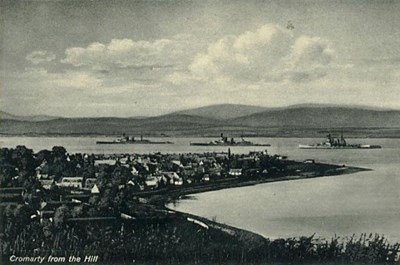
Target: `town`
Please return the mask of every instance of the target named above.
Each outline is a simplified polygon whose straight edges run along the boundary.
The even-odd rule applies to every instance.
[[[228,261],[243,262],[249,261],[256,262],[269,260],[280,261],[292,259],[278,249],[287,246],[286,241],[271,241],[258,235],[199,217],[170,210],[165,205],[184,196],[199,192],[277,181],[352,173],[366,169],[319,163],[310,159],[303,161],[294,161],[279,155],[271,155],[266,151],[235,154],[228,148],[226,152],[171,154],[154,153],[144,154],[69,154],[64,147],[58,146],[35,153],[24,145],[14,148],[1,148],[0,153],[1,238],[0,251],[2,258],[10,255],[29,256],[79,257],[94,256],[105,262],[122,262],[134,260],[141,262],[162,262],[166,264],[207,261],[219,262]],[[307,253],[296,252],[299,258],[319,259],[323,250],[306,249]],[[393,252],[398,245],[391,246],[385,243],[377,251],[385,250],[384,258],[395,259],[397,252]],[[304,239],[290,239],[295,241],[304,243]],[[312,237],[306,241],[311,243]]]
[[[347,167],[317,163],[311,159],[300,162],[288,160],[286,156],[274,155],[269,155],[267,151],[250,152],[246,154],[233,154],[229,148],[224,152],[169,154],[154,153],[146,154],[68,154],[64,147],[54,147],[51,151],[43,150],[35,154],[24,146],[17,146],[16,149],[1,149],[5,171],[0,185],[7,190],[7,188],[21,190],[25,195],[35,188],[36,193],[31,194],[34,198],[39,190],[42,194],[52,194],[59,202],[67,198],[77,203],[101,194],[113,191],[127,192],[143,200],[152,195],[182,193],[195,193],[197,189],[203,191],[205,187],[214,189],[228,185],[244,185],[249,183],[283,179],[288,177],[297,178],[336,174],[352,169]],[[39,202],[44,203],[45,199],[41,197]]]

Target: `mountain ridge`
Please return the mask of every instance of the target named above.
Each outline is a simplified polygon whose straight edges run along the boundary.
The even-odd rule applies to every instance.
[[[178,136],[217,136],[222,132],[233,135],[243,135],[280,137],[297,136],[305,137],[314,135],[321,131],[327,131],[340,128],[344,128],[349,131],[355,128],[367,129],[368,133],[359,135],[378,137],[400,137],[400,110],[380,109],[367,109],[358,107],[315,105],[301,105],[278,108],[255,108],[244,105],[223,106],[219,105],[201,108],[199,112],[191,109],[153,117],[141,118],[132,117],[128,118],[99,117],[95,118],[54,118],[49,120],[33,121],[5,119],[1,119],[0,134],[7,135],[120,135],[124,133],[131,135],[137,135],[141,134],[149,136],[171,135]],[[226,114],[226,112],[235,108],[248,110],[241,113]],[[224,113],[219,116],[212,116],[212,111],[218,111],[219,107],[223,109]],[[385,133],[381,132],[379,128],[383,129]]]
[[[48,115],[37,115],[23,116],[11,114],[7,112],[3,111],[0,110],[0,120],[9,120],[28,121],[45,121],[61,118],[63,117],[52,116]]]
[[[274,127],[285,127],[289,126],[302,127],[326,128],[349,127],[400,127],[400,110],[393,110],[379,109],[381,110],[359,108],[341,107],[333,107],[322,106],[314,107],[298,106],[282,109],[272,109],[242,117],[235,118],[230,120],[229,123],[234,124],[240,124],[251,127],[256,127],[262,124],[267,124]]]
[[[181,110],[170,113],[171,114],[184,114],[209,118],[212,118],[220,120],[235,118],[252,114],[263,111],[269,108],[265,107],[241,104],[217,104],[215,105],[211,105],[195,108]]]
[[[67,117],[47,115],[42,114],[38,115],[29,115],[25,116],[21,115],[16,115],[0,110],[0,120],[7,120],[30,121],[35,122],[52,120],[57,119],[66,119],[70,120],[75,119],[152,119],[158,117],[162,117],[174,115],[183,115],[198,116],[218,120],[227,120],[255,114],[266,111],[272,111],[288,109],[307,108],[334,108],[357,109],[381,111],[400,111],[395,109],[391,109],[380,107],[375,107],[359,105],[346,105],[330,104],[308,103],[302,103],[304,104],[299,104],[277,107],[269,107],[241,104],[218,104],[210,105],[194,108],[180,110],[154,116],[130,116],[126,117],[114,116],[96,116],[92,117],[88,116],[76,117]]]

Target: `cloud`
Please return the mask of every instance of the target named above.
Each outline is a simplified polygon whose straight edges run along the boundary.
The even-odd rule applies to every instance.
[[[150,70],[175,67],[173,66],[183,62],[186,48],[184,43],[175,38],[171,39],[161,39],[153,41],[135,41],[131,39],[113,39],[107,44],[96,42],[90,44],[86,47],[72,47],[65,50],[65,58],[60,61],[63,63],[70,64],[76,67],[83,67],[85,66],[98,71],[108,71],[118,69],[125,69],[129,68]]]
[[[318,37],[301,36],[295,40],[293,46],[292,44],[290,52],[286,60],[286,67],[282,72],[282,77],[294,81],[308,81],[317,79],[327,74],[327,66],[331,63],[334,52],[330,47],[329,42]]]
[[[237,35],[228,35],[210,44],[206,52],[197,54],[188,67],[188,73],[183,73],[175,72],[168,76],[167,80],[176,84],[197,80],[198,81],[240,84],[240,83],[253,84],[260,82],[301,82],[314,80],[326,75],[334,53],[328,41],[317,37],[302,36],[295,38],[292,32],[277,25],[273,24],[267,24],[254,31],[250,31]]]
[[[369,65],[384,65],[395,66],[400,64],[400,57],[398,56],[391,56],[393,57],[375,58],[367,58],[363,59],[363,62]]]
[[[102,85],[102,80],[88,73],[76,72],[68,72],[55,78],[54,77],[53,83],[57,86],[61,87],[78,88],[86,88],[98,90]]]
[[[71,88],[76,89],[92,89],[97,90],[103,86],[103,80],[98,77],[92,73],[88,72],[80,71],[68,71],[57,73],[50,72],[42,67],[37,68],[26,68],[24,72],[20,76],[20,82],[25,82],[28,84],[35,85],[43,88],[44,86],[50,90],[65,89]]]
[[[56,56],[54,53],[43,50],[38,50],[32,52],[26,56],[26,60],[27,60],[36,65],[45,62],[49,62],[54,60],[55,58],[56,60]]]

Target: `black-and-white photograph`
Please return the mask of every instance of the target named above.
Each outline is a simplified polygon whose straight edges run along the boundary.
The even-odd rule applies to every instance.
[[[0,0],[0,264],[11,265],[35,264],[162,265],[355,264],[400,264],[400,1],[392,0],[111,0]]]

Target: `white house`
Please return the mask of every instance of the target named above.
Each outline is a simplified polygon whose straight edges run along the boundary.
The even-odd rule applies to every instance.
[[[84,187],[88,189],[92,189],[93,187],[96,183],[96,178],[87,178],[85,182],[85,183]]]
[[[230,176],[241,176],[242,174],[242,169],[230,169],[228,173]]]
[[[99,194],[100,193],[99,189],[96,184],[95,184],[91,190],[91,193],[94,194]]]
[[[175,172],[164,172],[161,174],[164,174],[167,178],[168,179],[169,179],[170,184],[174,185],[179,186],[183,185],[183,179]]]
[[[103,159],[99,160],[95,160],[94,163],[95,166],[100,165],[110,165],[112,166],[116,164],[116,160],[112,159]]]
[[[149,188],[157,188],[159,183],[157,178],[153,176],[148,176],[150,177],[147,177],[145,181],[145,185]]]
[[[82,189],[83,178],[81,177],[65,177],[63,178],[62,178],[61,182],[57,184],[59,187],[76,188]]]

